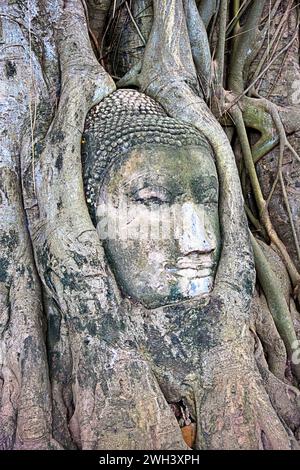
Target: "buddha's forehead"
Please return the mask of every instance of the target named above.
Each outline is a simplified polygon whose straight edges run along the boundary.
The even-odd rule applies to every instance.
[[[163,179],[170,178],[181,181],[197,178],[201,180],[210,177],[217,179],[217,172],[214,160],[212,154],[205,149],[195,146],[178,147],[158,146],[144,147],[133,149],[115,165],[110,174],[111,179],[118,179],[122,184],[126,184],[136,179],[148,179],[149,183]]]

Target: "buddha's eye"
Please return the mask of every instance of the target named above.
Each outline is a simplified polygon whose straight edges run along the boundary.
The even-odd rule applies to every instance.
[[[148,186],[137,190],[131,193],[131,198],[136,202],[140,202],[146,205],[170,203],[172,198],[171,197],[171,193],[163,187],[153,186]]]

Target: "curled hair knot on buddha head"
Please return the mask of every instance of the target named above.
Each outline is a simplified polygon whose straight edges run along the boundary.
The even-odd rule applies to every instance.
[[[108,167],[121,156],[135,148],[149,146],[183,147],[190,146],[200,146],[207,149],[207,152],[213,156],[213,151],[207,140],[201,132],[188,125],[168,116],[162,107],[151,98],[135,90],[124,89],[114,92],[97,105],[91,109],[87,117],[83,138],[82,154],[84,183],[86,198],[92,219],[95,221],[95,213],[98,200],[100,184]]]

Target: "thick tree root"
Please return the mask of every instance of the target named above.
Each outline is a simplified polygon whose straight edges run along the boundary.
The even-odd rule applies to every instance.
[[[184,398],[196,415],[197,433],[195,448],[200,449],[294,449],[299,447],[290,429],[296,430],[299,422],[299,391],[283,383],[277,379],[266,369],[260,369],[263,380],[253,364],[248,363],[245,369],[242,364],[239,346],[237,343],[235,349],[235,359],[230,360],[228,349],[223,349],[222,354],[209,353],[206,359],[214,372],[207,383],[205,376],[200,380],[194,379],[194,383],[189,382]],[[282,393],[288,392],[288,396],[282,401]],[[194,399],[194,407],[190,406],[190,401]],[[245,352],[245,344],[242,347]],[[216,360],[222,357],[220,361]]]
[[[294,349],[293,345],[297,342],[297,338],[288,307],[288,306],[282,294],[279,283],[271,269],[268,262],[263,253],[258,243],[252,235],[251,237],[254,254],[258,278],[262,286],[272,315],[277,328],[285,344],[289,359],[292,360]],[[291,366],[298,381],[300,381],[300,366],[292,362]]]
[[[298,389],[280,380],[271,373],[266,362],[262,345],[256,352],[256,357],[260,373],[263,380],[264,387],[276,412],[290,430],[295,434],[296,434],[300,426],[300,393]]]
[[[185,309],[185,305],[141,316],[134,310],[131,317],[122,302],[104,257],[103,250],[86,208],[81,175],[80,143],[85,116],[89,108],[115,89],[114,83],[99,65],[92,54],[87,32],[86,13],[79,0],[68,0],[62,4],[53,0],[50,5],[55,13],[55,34],[60,58],[62,90],[58,106],[54,113],[55,93],[59,82],[58,67],[46,58],[45,68],[51,77],[49,85],[37,61],[27,69],[28,75],[41,74],[37,97],[20,111],[19,107],[8,110],[18,115],[16,135],[25,127],[29,131],[23,136],[21,157],[22,175],[15,171],[19,163],[10,159],[1,171],[0,201],[6,212],[5,226],[1,228],[6,237],[18,235],[17,242],[5,256],[8,266],[1,278],[0,289],[1,304],[0,317],[1,350],[0,365],[0,446],[5,449],[74,449],[187,449],[175,418],[169,408],[168,401],[185,399],[197,424],[196,449],[289,449],[297,446],[292,434],[299,426],[299,392],[278,379],[284,379],[284,350],[270,318],[256,323],[258,334],[268,354],[269,364],[257,353],[254,359],[254,341],[250,334],[250,303],[253,293],[255,275],[238,175],[231,147],[224,133],[199,95],[200,89],[193,61],[197,53],[191,27],[195,9],[189,10],[189,22],[185,13],[192,2],[180,0],[154,0],[155,14],[153,28],[138,79],[139,86],[163,105],[169,114],[194,126],[205,134],[215,150],[223,197],[220,204],[223,233],[223,252],[210,305]],[[110,2],[98,4],[87,0],[88,11],[97,13],[102,22]],[[24,200],[39,278],[36,272],[28,234],[19,230],[26,225],[22,208]],[[98,50],[105,25],[92,23],[90,27]],[[39,140],[47,128],[45,141],[35,142],[35,112],[45,120],[38,134]],[[272,357],[266,325],[270,326],[270,335],[275,338],[277,349]],[[21,142],[10,139],[7,154],[14,155]],[[197,37],[207,46],[207,38],[199,20]],[[47,354],[42,306],[48,321]],[[19,188],[20,175],[23,183],[23,200]],[[45,21],[47,10],[42,8],[40,17]],[[58,58],[53,45],[50,56]],[[201,73],[208,74],[207,61]],[[8,199],[15,194],[19,200]]]
[[[264,296],[259,297],[256,293],[252,306],[252,313],[255,317],[255,323],[254,328],[263,346],[263,350],[267,357],[268,369],[280,380],[285,380],[285,376],[287,361],[287,355],[285,346],[277,330]]]

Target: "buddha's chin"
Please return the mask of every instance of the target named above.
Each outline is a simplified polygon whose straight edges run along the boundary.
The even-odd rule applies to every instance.
[[[208,295],[212,291],[213,287],[213,276],[207,276],[205,277],[195,277],[191,278],[181,277],[178,282],[178,289],[181,294],[183,298],[190,299],[195,297],[199,297]]]
[[[213,291],[214,277],[210,274],[209,276],[199,277],[181,277],[176,279],[176,283],[173,282],[168,285],[168,294],[163,294],[158,288],[155,293],[152,290],[152,295],[137,298],[135,299],[148,309],[155,309],[189,301],[207,301],[204,299],[209,299],[209,294]]]

